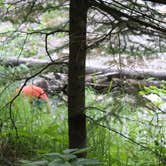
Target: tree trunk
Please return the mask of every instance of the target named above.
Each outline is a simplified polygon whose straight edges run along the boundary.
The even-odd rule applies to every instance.
[[[70,22],[69,43],[69,66],[68,93],[68,113],[69,135],[69,148],[85,148],[86,146],[86,119],[84,111],[85,111],[85,71],[86,49],[86,30],[87,8],[87,0],[71,0],[70,3]],[[78,156],[79,157],[85,157],[87,153],[83,153]]]

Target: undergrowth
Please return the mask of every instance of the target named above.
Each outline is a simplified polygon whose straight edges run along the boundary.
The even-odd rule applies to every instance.
[[[118,96],[115,99],[111,93],[103,94],[98,94],[88,87],[86,90],[86,104],[87,126],[87,145],[90,149],[87,153],[87,157],[99,160],[105,166],[158,166],[156,165],[164,166],[166,162],[165,133],[165,123],[162,118],[164,117],[159,113],[138,107],[134,104],[128,103],[125,99],[124,95]],[[0,131],[0,165],[9,165],[15,163],[14,165],[21,165],[18,161],[23,160],[32,160],[30,161],[42,160],[42,155],[50,153],[54,155],[55,151],[58,155],[62,154],[63,150],[68,148],[68,138],[67,134],[68,130],[67,123],[67,110],[66,103],[60,101],[53,111],[49,115],[45,110],[45,106],[41,109],[36,109],[29,103],[27,98],[20,96],[13,102],[10,110],[9,106],[3,107],[3,106],[10,101],[13,96],[13,90],[12,88],[2,94],[0,100],[1,109],[0,114],[0,122],[1,126]],[[14,120],[14,128],[11,118]]]

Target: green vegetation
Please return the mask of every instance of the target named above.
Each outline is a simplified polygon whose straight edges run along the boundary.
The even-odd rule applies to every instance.
[[[165,104],[166,88],[165,83],[159,88],[155,86],[145,87],[134,99],[132,95],[123,94],[114,92],[110,92],[112,88],[111,82],[110,87],[100,94],[91,88],[86,87],[86,105],[87,127],[87,149],[68,149],[68,134],[67,103],[61,100],[56,96],[51,96],[51,100],[59,99],[58,103],[52,102],[52,110],[50,114],[47,113],[44,103],[41,108],[30,104],[27,98],[20,96],[13,101],[12,100],[16,93],[16,89],[20,83],[39,72],[42,68],[37,66],[29,67],[25,63],[15,67],[9,65],[6,66],[1,63],[0,70],[0,166],[78,166],[90,165],[113,166],[166,166],[166,112],[159,109]],[[127,57],[135,61],[135,58],[140,57],[155,55],[166,51],[165,42],[165,29],[164,22],[165,16],[158,11],[153,9],[147,2],[141,4],[136,1],[112,1],[110,3],[100,0],[96,7],[94,1],[90,1],[87,22],[87,36],[88,56],[92,54],[94,59],[98,56],[104,55],[116,56],[126,54],[124,60],[128,61]],[[40,59],[45,59],[49,56],[62,57],[68,55],[68,35],[72,33],[69,28],[69,2],[65,0],[49,1],[34,1],[28,2],[21,0],[11,2],[0,0],[1,19],[0,22],[0,53],[1,59],[13,57],[28,57]],[[54,73],[68,69],[58,66],[50,66],[49,71],[53,71]],[[77,155],[83,151],[87,151],[87,158],[77,158]],[[140,37],[140,41],[135,40],[130,36]],[[155,97],[153,104],[148,98]],[[105,4],[108,11],[103,9],[102,4]],[[117,63],[115,58],[115,62],[111,61],[113,66]],[[142,102],[142,97],[146,100]],[[121,66],[123,66],[123,57]],[[95,83],[95,77],[93,81]]]
[[[93,159],[77,158],[77,156],[76,155],[81,153],[85,151],[86,153],[87,149],[80,149],[82,150],[76,149],[67,149],[63,151],[63,154],[57,153],[49,153],[44,155],[41,161],[35,161],[23,160],[20,162],[24,165],[22,166],[42,166],[40,165],[49,166],[72,166],[70,165],[77,166],[82,166],[87,165],[91,166],[94,165],[98,165],[102,163],[98,161]],[[44,157],[45,160],[43,160]]]
[[[20,96],[13,102],[11,110],[8,106],[2,107],[13,97],[15,85],[1,94],[0,105],[1,105],[0,120],[1,125],[0,140],[1,165],[5,164],[5,160],[14,162],[21,165],[31,164],[46,165],[58,163],[72,165],[80,163],[83,165],[93,165],[95,162],[97,166],[97,161],[93,159],[103,162],[98,165],[111,166],[118,166],[122,165],[131,166],[135,165],[142,166],[146,165],[147,166],[165,165],[166,152],[165,143],[165,126],[164,117],[147,109],[140,108],[136,108],[135,104],[130,104],[126,102],[124,95],[114,98],[109,93],[101,95],[96,93],[90,88],[85,89],[87,98],[86,103],[87,109],[88,145],[89,149],[87,152],[89,159],[84,159],[80,160],[76,158],[75,154],[78,150],[64,150],[68,148],[67,130],[67,110],[66,103],[62,102],[59,102],[54,111],[53,109],[51,114],[46,113],[44,106],[42,110],[36,109],[30,105],[27,99]],[[11,120],[10,111],[12,112],[12,116],[17,130],[14,128]]]

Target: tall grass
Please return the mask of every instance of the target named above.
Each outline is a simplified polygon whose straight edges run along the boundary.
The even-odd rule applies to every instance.
[[[1,104],[3,109],[0,113],[2,126],[0,135],[1,139],[1,154],[7,159],[10,155],[12,159],[23,158],[32,158],[44,153],[56,151],[59,152],[66,148],[68,144],[67,139],[67,129],[66,112],[66,108],[64,104],[59,106],[57,110],[52,111],[50,114],[46,113],[45,106],[41,109],[35,108],[29,103],[28,99],[20,95],[12,104],[11,111],[8,106],[3,108],[3,105],[11,100],[13,96],[7,95],[13,93],[10,91],[5,93],[6,98],[1,97]],[[17,129],[17,131],[13,126],[10,115],[10,110],[12,113],[12,117],[14,118],[14,122]],[[5,154],[7,150],[9,154]]]
[[[166,152],[165,140],[166,129],[165,131],[166,123],[162,121],[166,114],[163,114],[164,117],[160,116],[161,113],[149,110],[143,108],[137,107],[136,103],[127,103],[124,95],[114,97],[110,94],[99,95],[92,91],[88,89],[87,92],[87,114],[89,118],[88,129],[88,145],[92,147],[92,152],[91,150],[88,157],[94,158],[94,157],[100,160],[105,164],[102,165],[109,166],[155,166],[159,165],[164,166],[166,163]],[[131,100],[131,98],[128,99]]]
[[[165,165],[166,153],[165,142],[165,122],[154,112],[140,108],[133,104],[128,104],[123,98],[123,96],[116,97],[116,101],[110,93],[102,95],[94,92],[94,91],[88,88],[86,91],[86,107],[87,121],[88,147],[90,147],[90,151],[88,153],[88,158],[95,158],[101,161],[103,166],[150,166]],[[51,112],[51,114],[46,113],[44,106],[40,109],[32,107],[27,98],[19,96],[12,105],[12,112],[16,127],[17,127],[18,137],[16,137],[16,131],[11,122],[10,116],[9,111],[10,113],[9,107],[6,107],[0,111],[0,119],[2,124],[1,128],[0,137],[1,138],[0,145],[1,160],[4,158],[13,161],[20,159],[36,159],[45,153],[52,152],[61,152],[68,147],[67,130],[68,132],[67,123],[67,109],[65,103],[61,102],[56,106],[56,109]],[[0,102],[1,106],[6,105],[4,104],[11,100],[12,88],[1,95]]]

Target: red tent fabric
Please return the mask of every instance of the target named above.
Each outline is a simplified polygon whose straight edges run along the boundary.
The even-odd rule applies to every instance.
[[[42,88],[39,87],[31,84],[24,86],[21,92],[23,92],[21,93],[29,97],[34,97],[39,99],[48,100],[48,97]]]

